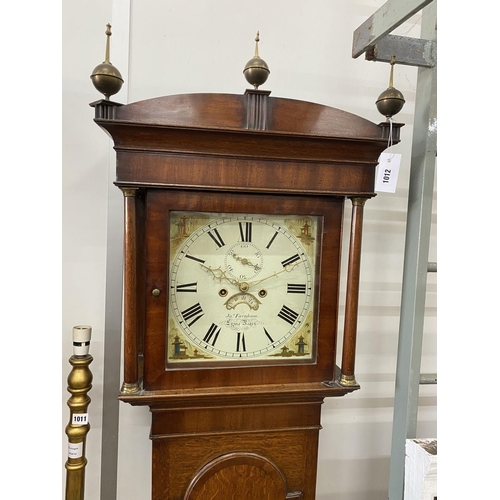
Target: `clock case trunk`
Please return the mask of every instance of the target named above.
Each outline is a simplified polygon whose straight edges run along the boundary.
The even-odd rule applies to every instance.
[[[315,496],[317,449],[323,398],[343,395],[359,388],[354,375],[363,208],[366,200],[374,196],[375,171],[380,153],[387,147],[390,132],[392,143],[398,143],[401,124],[374,123],[341,110],[308,102],[270,97],[269,91],[249,90],[243,95],[219,94],[189,94],[161,97],[123,106],[105,99],[91,104],[95,109],[95,122],[112,136],[117,157],[116,184],[124,193],[124,380],[119,399],[134,405],[148,405],[152,413],[153,467],[152,500],[206,498],[215,493],[225,498],[302,498],[312,500]],[[324,219],[321,259],[317,364],[178,370],[166,370],[166,333],[168,270],[168,210],[198,210],[214,212],[288,213],[321,215]],[[345,201],[351,200],[351,220],[341,367],[336,365],[338,311],[343,218]],[[258,478],[255,488],[247,481],[251,477]]]

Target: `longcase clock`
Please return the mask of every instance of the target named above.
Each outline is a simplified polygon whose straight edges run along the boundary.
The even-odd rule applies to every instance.
[[[124,381],[119,399],[132,405],[148,405],[152,413],[152,500],[237,499],[314,499],[321,405],[325,397],[340,397],[359,388],[354,373],[363,206],[373,196],[376,161],[387,145],[391,130],[393,143],[399,140],[399,125],[376,124],[346,112],[310,102],[270,97],[270,92],[252,89],[241,95],[215,94],[172,95],[124,105],[106,99],[93,103],[96,123],[111,135],[117,155],[116,184],[124,194]],[[336,350],[343,218],[346,204],[351,213],[346,305],[341,354]]]

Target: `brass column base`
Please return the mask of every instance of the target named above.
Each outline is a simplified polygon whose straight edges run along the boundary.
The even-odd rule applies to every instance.
[[[141,385],[139,381],[135,383],[123,383],[120,392],[125,395],[138,394],[141,390]]]
[[[347,375],[341,374],[340,380],[339,381],[340,385],[347,387],[358,386],[360,386],[359,385],[355,379],[355,375]]]

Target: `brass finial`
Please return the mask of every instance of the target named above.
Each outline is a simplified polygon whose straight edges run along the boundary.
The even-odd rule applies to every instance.
[[[253,58],[247,62],[243,71],[246,79],[256,89],[266,81],[270,73],[269,67],[265,61],[259,57],[258,48],[258,44],[260,40],[259,32],[258,31],[255,40],[255,53]]]
[[[260,40],[259,32],[258,30],[256,35],[255,42],[255,51],[254,58],[255,58],[259,57],[258,48],[258,44]]]
[[[118,69],[113,66],[110,61],[110,48],[111,26],[108,22],[106,26],[106,45],[105,58],[104,62],[96,66],[91,76],[92,81],[96,89],[104,95],[107,100],[110,96],[118,93],[122,86],[124,81]]]
[[[389,87],[385,91],[381,93],[376,102],[377,110],[388,119],[400,112],[404,105],[405,101],[403,94],[398,90],[393,87],[393,76],[395,61],[396,63],[395,56],[391,56],[391,66],[389,83]]]

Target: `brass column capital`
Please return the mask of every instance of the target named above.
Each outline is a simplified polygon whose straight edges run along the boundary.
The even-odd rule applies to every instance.
[[[354,197],[352,199],[351,197],[352,205],[355,206],[359,206],[363,207],[365,204],[368,198]]]
[[[124,197],[135,197],[137,193],[138,189],[139,188],[124,187],[120,187],[120,189],[122,192]]]

